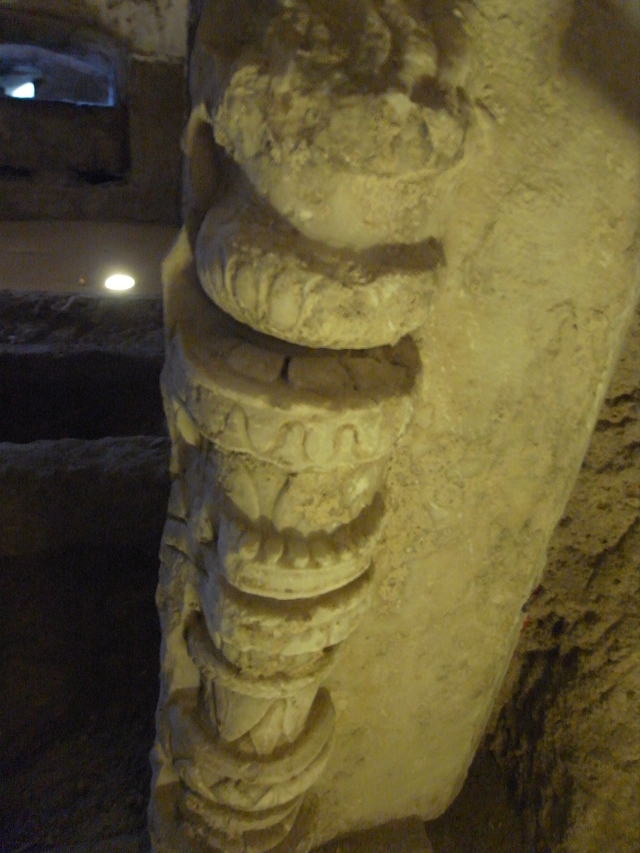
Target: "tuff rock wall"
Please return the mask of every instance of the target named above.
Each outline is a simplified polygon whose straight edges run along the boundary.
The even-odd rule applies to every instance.
[[[528,837],[536,851],[551,850],[565,853],[597,853],[604,850],[635,853],[640,845],[640,622],[638,617],[640,601],[640,317],[637,313],[603,406],[575,488],[550,545],[547,568],[526,609],[526,622],[497,707],[497,719],[490,727],[488,741],[501,766],[506,769],[526,819]]]

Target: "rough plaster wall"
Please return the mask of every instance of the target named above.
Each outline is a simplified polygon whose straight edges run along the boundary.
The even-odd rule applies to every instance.
[[[552,540],[548,565],[528,611],[528,620],[502,692],[508,697],[491,738],[492,748],[512,777],[537,851],[638,853],[640,840],[640,311],[609,390],[574,492]]]

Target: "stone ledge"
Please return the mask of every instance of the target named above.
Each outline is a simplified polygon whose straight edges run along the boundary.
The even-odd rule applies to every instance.
[[[47,352],[64,355],[74,352],[101,351],[147,359],[161,364],[164,357],[164,335],[162,327],[162,302],[160,297],[131,296],[116,300],[103,296],[38,293],[13,291],[0,291],[0,353],[36,353]]]
[[[0,443],[0,493],[3,497],[0,513],[0,555],[17,556],[60,548],[83,541],[135,544],[152,536],[159,538],[164,520],[169,490],[169,439],[152,436],[134,436],[86,441],[74,439],[55,441],[38,441],[23,445]]]

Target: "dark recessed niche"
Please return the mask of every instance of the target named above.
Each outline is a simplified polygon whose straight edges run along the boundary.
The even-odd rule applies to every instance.
[[[73,52],[51,49],[34,44],[0,43],[0,83],[5,97],[12,97],[24,100],[39,100],[68,103],[83,106],[115,107],[119,101],[118,84],[119,75],[117,57],[88,46],[83,51],[81,45]]]
[[[126,100],[126,52],[118,41],[91,23],[44,13],[40,10],[30,11],[27,3],[16,8],[0,8],[0,122],[5,130],[0,148],[0,176],[9,177],[33,176],[39,172],[66,173],[70,179],[96,184],[121,179],[127,174],[130,160]]]
[[[68,353],[3,351],[0,356],[0,442],[25,443],[44,439],[55,440],[70,438],[93,440],[108,436],[151,435],[162,436],[166,432],[159,386],[161,363],[114,352],[95,351]]]
[[[37,100],[86,106],[115,107],[124,101],[126,53],[113,37],[86,22],[78,22],[77,18],[67,19],[37,11],[29,11],[28,4],[18,7],[0,9],[0,96],[22,100]]]
[[[19,179],[30,178],[33,173],[31,169],[20,167],[13,167],[9,165],[0,165],[0,178],[10,178]]]
[[[163,361],[162,305],[159,298],[133,297],[126,300],[64,294],[0,292],[0,443],[25,444],[40,440],[81,439],[86,440],[137,435],[164,436],[166,431],[159,381]]]

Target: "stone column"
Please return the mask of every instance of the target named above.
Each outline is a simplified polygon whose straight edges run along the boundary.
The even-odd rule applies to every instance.
[[[408,424],[421,364],[411,333],[423,323],[444,268],[441,203],[461,169],[470,110],[460,90],[439,79],[439,54],[430,29],[402,2],[233,2],[212,0],[205,8],[197,34],[190,79],[193,110],[184,138],[188,177],[185,228],[164,266],[166,350],[162,387],[172,442],[172,491],[162,543],[158,604],[162,626],[162,664],[149,829],[156,852],[219,850],[228,853],[307,851],[314,842],[314,797],[308,793],[328,762],[336,712],[324,682],[341,646],[370,606],[375,571],[372,560],[385,516],[385,472],[392,449]]]

